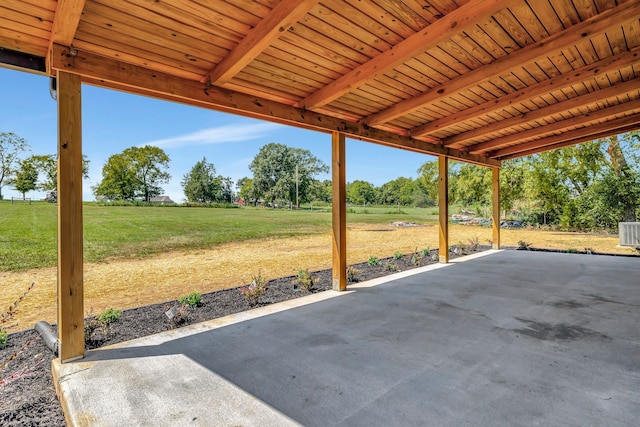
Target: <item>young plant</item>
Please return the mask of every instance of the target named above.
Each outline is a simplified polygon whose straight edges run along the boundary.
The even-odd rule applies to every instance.
[[[119,320],[122,314],[120,310],[109,308],[97,316],[97,319],[105,324],[109,324]]]
[[[530,249],[533,244],[533,243],[522,240],[518,241],[518,250],[530,250]]]
[[[0,348],[4,347],[8,341],[8,330],[14,328],[17,324],[10,324],[17,311],[19,305],[33,288],[36,282],[33,282],[22,295],[21,295],[12,303],[8,307],[7,311],[0,313]]]
[[[8,334],[6,330],[2,329],[0,329],[0,349],[4,347],[7,344],[8,340]]]
[[[297,271],[296,278],[296,282],[299,289],[305,291],[309,291],[313,286],[314,282],[311,274],[308,269],[301,269]]]
[[[574,248],[568,248],[566,251],[566,253],[578,253],[578,250]]]
[[[479,245],[479,238],[476,236],[475,236],[468,240],[468,247],[471,251],[475,251],[478,249]]]
[[[353,266],[349,265],[346,270],[347,282],[350,283],[354,283],[358,281],[358,276],[361,272]]]
[[[402,252],[396,251],[393,256],[394,261],[395,260],[398,260],[404,256],[404,254]]]
[[[266,290],[266,281],[264,277],[259,272],[257,276],[252,276],[251,282],[249,285],[239,288],[240,291],[247,301],[250,306],[253,307],[257,305],[260,297],[263,295]]]
[[[411,263],[415,266],[419,266],[421,263],[423,256],[424,250],[422,251],[418,251],[416,247],[416,249],[414,252],[411,257]],[[429,250],[427,249],[426,249],[427,251]]]
[[[370,257],[367,262],[369,266],[376,266],[380,264],[380,261],[378,257],[374,256],[370,256]]]
[[[385,271],[396,272],[400,270],[399,266],[394,262],[392,261],[387,261],[383,263],[383,267]]]
[[[429,248],[425,248],[418,253],[422,256],[429,256],[431,251],[430,250]]]
[[[183,305],[187,305],[192,308],[202,305],[202,301],[201,294],[197,292],[192,292],[188,294],[180,297],[179,296],[178,302]]]

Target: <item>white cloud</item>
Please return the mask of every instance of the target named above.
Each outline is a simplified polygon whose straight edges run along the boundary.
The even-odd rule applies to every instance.
[[[261,123],[251,124],[240,123],[211,128],[169,138],[152,141],[139,145],[142,146],[147,145],[156,146],[162,148],[180,148],[184,146],[218,144],[230,142],[237,142],[258,139],[275,130],[281,128],[280,125],[272,123]]]

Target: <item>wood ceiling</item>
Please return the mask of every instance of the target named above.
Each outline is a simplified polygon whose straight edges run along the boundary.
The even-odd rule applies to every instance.
[[[496,167],[500,161],[640,128],[640,0],[601,0],[259,0],[1,0],[0,5],[0,60],[6,67],[29,68],[54,75],[57,69],[82,75],[83,82],[323,131],[342,131],[350,137]]]

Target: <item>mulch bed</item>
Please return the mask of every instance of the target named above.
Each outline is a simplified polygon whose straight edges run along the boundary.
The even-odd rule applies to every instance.
[[[0,366],[9,361],[4,369],[0,368],[0,425],[5,427],[20,426],[65,426],[63,413],[55,392],[51,371],[51,363],[55,356],[46,346],[36,330],[26,330],[9,335],[8,344],[0,350]],[[164,312],[180,305],[175,301],[150,305],[123,311],[119,320],[110,324],[108,328],[96,327],[86,337],[86,349],[92,349],[232,314],[252,308],[238,287],[202,295],[202,305],[194,308],[183,306],[181,314],[170,321]],[[285,277],[267,281],[265,292],[258,301],[259,307],[331,289],[331,269],[313,272],[314,285],[307,291],[296,289],[295,276]],[[392,258],[380,259],[378,265],[370,265],[366,262],[353,265],[357,270],[356,281],[364,281],[437,262],[437,249],[428,256],[423,256],[417,264],[410,253],[397,259]],[[454,246],[450,258],[464,255],[460,249]],[[477,252],[489,249],[486,245],[473,249],[466,248],[468,252]],[[86,318],[85,325],[95,325],[95,318]]]

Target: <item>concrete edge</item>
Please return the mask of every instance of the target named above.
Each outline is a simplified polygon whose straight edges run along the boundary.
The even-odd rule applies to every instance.
[[[72,421],[70,414],[69,405],[64,393],[61,388],[62,387],[59,375],[58,375],[61,369],[61,363],[60,358],[56,358],[52,360],[51,367],[53,380],[55,391],[61,406],[65,420],[66,426],[73,426],[75,425]]]

